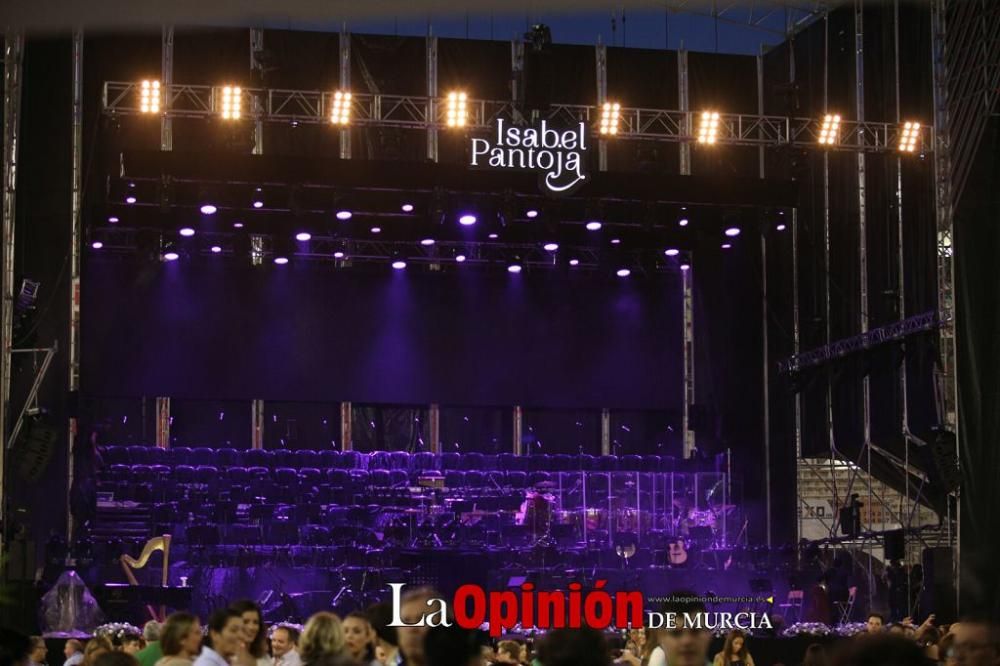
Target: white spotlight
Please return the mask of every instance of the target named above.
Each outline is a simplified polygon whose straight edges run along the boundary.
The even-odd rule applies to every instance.
[[[842,118],[836,114],[826,114],[823,119],[818,142],[822,145],[833,145],[837,143],[839,138],[839,126]]]
[[[155,114],[160,112],[161,101],[160,88],[160,82],[157,80],[144,80],[141,82],[140,95],[140,112],[147,114]]]
[[[899,141],[898,148],[899,152],[915,152],[920,136],[921,123],[917,122],[911,122],[907,121],[904,125]]]
[[[620,107],[619,103],[606,102],[603,104],[599,130],[600,135],[616,135],[619,129]]]
[[[715,111],[703,111],[700,118],[697,142],[704,144],[715,144],[717,139],[720,120],[720,114]]]
[[[345,125],[349,124],[350,118],[350,110],[352,95],[350,91],[338,91],[334,92],[332,107],[330,117],[330,123],[337,125]]]
[[[467,122],[467,93],[458,91],[452,91],[447,95],[446,118],[446,123],[448,127],[464,127]]]
[[[242,89],[237,86],[227,86],[222,87],[221,98],[221,115],[224,120],[237,120],[241,118],[242,96]]]

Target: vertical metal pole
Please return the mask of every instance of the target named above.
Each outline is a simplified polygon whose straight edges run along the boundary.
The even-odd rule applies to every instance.
[[[254,125],[254,143],[252,154],[262,156],[264,147],[263,134],[264,101],[259,92],[252,95],[253,103]],[[250,28],[250,71],[258,70],[260,74],[260,83],[263,83],[264,70],[257,56],[264,50],[263,42],[264,36],[262,28]],[[263,88],[263,85],[253,87]]]
[[[341,450],[345,452],[353,450],[352,424],[353,414],[352,402],[341,402]]]
[[[511,60],[512,80],[511,95],[512,105],[515,111],[514,119],[517,120],[517,116],[521,111],[521,107],[525,100],[521,98],[524,81],[524,41],[514,38],[511,42]]]
[[[829,172],[829,151],[823,151],[823,222],[824,244],[824,278],[825,314],[824,318],[825,332],[824,344],[829,345],[831,341],[831,309],[830,296],[831,290],[830,257],[831,240],[830,233],[830,195]],[[836,452],[835,446],[832,398],[832,375],[827,368],[826,391],[826,413],[831,466]],[[828,109],[829,37],[829,15],[825,14],[824,19],[823,89],[824,110]],[[836,491],[835,475],[833,475],[835,495]]]
[[[24,37],[22,32],[10,30],[4,35],[4,60],[3,167],[2,241],[3,247],[2,299],[0,299],[0,318],[2,325],[0,332],[0,344],[2,351],[0,358],[0,523],[4,528],[0,533],[0,554],[6,554],[3,538],[7,526],[8,491],[6,487],[8,435],[10,427],[7,421],[10,397],[11,361],[14,291],[14,272],[16,177],[19,147],[19,131],[23,49]]]
[[[163,449],[170,448],[171,411],[170,398],[161,396],[156,398],[155,406],[157,427],[156,432],[156,446]]]
[[[514,406],[512,415],[513,421],[513,437],[512,448],[513,454],[518,456],[523,455],[522,428],[523,430],[523,414],[521,406]]]
[[[351,65],[350,56],[351,54],[350,33],[346,30],[346,23],[342,28],[339,39],[340,66],[339,83],[341,91],[348,92],[351,90]],[[349,127],[345,127],[340,130],[339,137],[341,159],[349,159],[352,157],[351,134]]]
[[[430,445],[431,452],[436,453],[440,453],[441,449],[440,432],[440,405],[435,403],[429,406],[428,421]]]
[[[596,72],[597,94],[597,103],[598,113],[600,113],[604,103],[607,99],[607,53],[606,46],[599,41],[595,48]],[[600,171],[607,171],[607,142],[603,139],[599,139],[598,144],[598,167]]]
[[[799,255],[797,207],[792,209],[791,214],[792,248],[792,304],[793,326],[793,354],[798,355],[801,349],[800,334],[799,283]],[[796,457],[797,532],[796,537],[796,543],[800,542],[803,537],[803,522],[801,489],[799,483],[798,470],[802,463],[802,402],[801,387],[796,388],[794,400],[794,437]]]
[[[610,433],[611,429],[610,420],[610,409],[604,407],[601,411],[601,455],[607,456],[611,454],[611,438]]]
[[[690,416],[691,406],[695,404],[695,375],[694,352],[694,335],[693,331],[694,321],[693,286],[693,262],[689,256],[688,261],[689,269],[682,272],[683,296],[683,346],[683,363],[684,399],[682,417],[683,443],[683,452],[684,458],[689,458],[696,446],[696,439],[695,432],[691,429]]]
[[[161,37],[161,91],[163,96],[162,102],[160,142],[160,151],[171,151],[173,143],[172,119],[169,114],[171,109],[173,76],[174,46],[174,26],[163,26]]]
[[[82,178],[82,83],[83,71],[82,64],[84,40],[82,29],[76,29],[73,34],[72,62],[73,70],[72,88],[73,92],[71,121],[72,127],[71,221],[70,274],[70,291],[69,369],[68,388],[72,399],[79,389],[80,355],[80,267]],[[67,435],[66,536],[67,543],[72,543],[74,526],[73,516],[70,507],[70,493],[74,479],[74,447],[77,428],[77,418],[71,417],[68,422]]]
[[[427,157],[430,161],[438,162],[439,154],[437,121],[438,111],[438,42],[436,36],[428,34],[426,41],[426,63],[428,104]]]
[[[688,65],[688,52],[681,47],[677,52],[678,72],[678,96],[680,111],[684,112],[684,117],[682,130],[683,138],[679,145],[679,169],[681,175],[691,175],[691,145],[689,140],[692,135],[691,115],[689,106]]]
[[[763,55],[759,53],[756,57],[757,89],[757,105],[758,115],[764,116],[764,68]],[[765,147],[762,145],[758,147],[758,166],[759,178],[763,179],[765,176]],[[758,137],[763,139],[763,129],[758,130]],[[763,51],[763,45],[761,45],[761,51]]]
[[[252,412],[251,416],[252,422],[252,427],[251,436],[252,434],[251,449],[260,450],[264,448],[265,408],[264,401],[260,399],[254,399],[251,406]]]
[[[765,229],[761,235],[762,315],[763,429],[765,484],[765,501],[766,507],[765,522],[766,541],[769,548],[772,544],[771,485],[771,453],[769,379],[770,373],[768,323],[767,246],[767,233]],[[757,98],[758,114],[764,116],[764,77],[763,56],[759,54],[756,58],[757,78]],[[758,148],[758,171],[760,180],[765,178],[765,157],[764,146]]]

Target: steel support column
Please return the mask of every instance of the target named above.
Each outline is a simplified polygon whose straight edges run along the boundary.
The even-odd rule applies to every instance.
[[[767,234],[766,229],[761,235],[761,255],[762,297],[761,301],[762,313],[762,329],[763,421],[763,435],[765,486],[765,525],[766,541],[769,548],[772,544],[771,487],[771,457],[769,376],[770,372],[768,328],[767,242]],[[764,80],[763,55],[757,55],[756,60],[757,84],[757,105],[759,114],[764,114],[764,98],[763,94]],[[765,178],[765,150],[761,146],[758,150],[758,173],[760,180]]]
[[[170,398],[159,396],[155,400],[156,420],[156,446],[162,449],[166,449],[170,448],[171,410]]]
[[[684,399],[682,417],[683,445],[683,458],[689,458],[696,446],[696,434],[691,428],[691,408],[696,403],[695,383],[694,340],[693,261],[688,257],[688,270],[682,270],[683,300],[683,390]]]
[[[430,451],[434,453],[441,453],[440,423],[440,407],[437,403],[429,405],[428,422],[430,445]]]
[[[607,99],[607,50],[605,44],[599,43],[595,46],[596,81],[597,87],[597,107],[599,113]],[[598,167],[599,171],[607,171],[607,141],[603,139],[599,139],[597,143],[598,147]]]
[[[265,410],[265,405],[263,400],[259,399],[254,399],[251,404],[251,449],[259,450],[264,448]]]
[[[799,278],[798,207],[792,209],[791,214],[792,249],[792,302],[793,336],[793,353],[798,354],[801,346],[800,335]],[[795,390],[794,401],[794,436],[796,460],[796,467],[802,464],[802,399],[801,390]],[[802,501],[801,492],[797,481],[798,476],[796,472],[796,499],[797,525],[796,542],[799,543],[803,537],[803,528]]]
[[[682,122],[682,132],[687,138],[692,136],[691,118],[689,113],[688,52],[682,48],[677,51],[678,73],[678,98],[679,110],[685,114]],[[682,141],[679,146],[679,171],[681,175],[691,175],[691,145],[689,141]]]
[[[160,151],[171,151],[173,144],[173,127],[170,112],[172,95],[174,54],[174,26],[163,26],[161,33],[161,92],[163,96],[161,101],[162,107],[160,130]]]
[[[70,219],[71,233],[70,262],[69,327],[68,363],[69,367],[68,388],[71,398],[79,391],[80,368],[80,277],[82,182],[82,138],[83,56],[84,38],[82,28],[73,32],[72,63],[72,105],[71,116],[72,132],[71,211]],[[68,419],[66,456],[67,466],[66,505],[66,543],[72,543],[73,538],[74,522],[70,504],[70,493],[74,479],[74,446],[77,430],[77,420],[75,416]]]
[[[254,139],[252,155],[262,155],[264,151],[263,129],[264,101],[259,94],[250,94],[253,106],[252,110],[254,122]],[[260,57],[263,51],[264,32],[262,28],[250,28],[250,66],[251,72],[257,71],[261,82],[263,84],[265,72]]]
[[[607,456],[611,454],[611,438],[610,433],[611,429],[610,420],[610,409],[604,407],[601,411],[601,455]]]
[[[341,91],[347,92],[351,91],[351,62],[350,57],[351,53],[350,34],[344,25],[340,33],[339,42],[339,85]],[[341,129],[339,134],[340,154],[340,159],[350,159],[352,155],[351,137],[350,126]]]
[[[353,420],[353,410],[351,402],[342,402],[340,411],[341,415],[341,450],[346,452],[353,450],[352,422]]]
[[[436,36],[428,34],[426,41],[426,70],[428,103],[427,154],[427,159],[437,163],[439,154],[438,143],[438,130],[436,126],[436,122],[438,111],[438,42]]]
[[[523,442],[522,438],[523,422],[523,414],[522,407],[518,405],[513,407],[512,418],[512,429],[513,433],[512,450],[513,454],[518,456],[523,455]]]

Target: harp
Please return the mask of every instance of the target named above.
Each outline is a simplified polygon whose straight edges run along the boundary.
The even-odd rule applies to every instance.
[[[167,534],[150,539],[145,545],[139,557],[134,558],[127,554],[121,554],[120,562],[125,575],[131,585],[136,586],[140,585],[133,572],[145,567],[154,553],[161,550],[163,554],[160,587],[167,587],[168,583],[169,561],[169,554],[171,539],[171,535]],[[151,605],[147,605],[147,609],[153,620],[164,621],[166,613],[166,606],[161,606],[158,613]]]

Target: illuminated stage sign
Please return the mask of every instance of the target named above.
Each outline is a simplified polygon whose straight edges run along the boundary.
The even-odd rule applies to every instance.
[[[581,122],[576,129],[557,130],[549,128],[545,120],[532,127],[521,127],[512,125],[498,118],[495,132],[491,138],[473,138],[471,145],[470,167],[538,171],[542,188],[552,194],[561,195],[569,194],[583,183],[587,178],[584,159],[588,149],[585,124]]]

